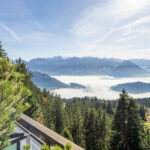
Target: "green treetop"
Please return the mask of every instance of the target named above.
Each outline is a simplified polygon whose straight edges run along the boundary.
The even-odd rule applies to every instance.
[[[143,131],[143,127],[141,121],[141,119],[139,115],[139,111],[135,100],[128,96],[128,94],[123,90],[118,101],[118,104],[116,110],[112,127],[112,135],[110,145],[110,150],[142,150],[142,143],[141,136]]]
[[[2,47],[1,40],[0,43],[0,57],[7,57],[7,53],[5,51]]]

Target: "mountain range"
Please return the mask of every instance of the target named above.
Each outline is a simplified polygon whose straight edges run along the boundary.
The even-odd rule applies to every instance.
[[[135,60],[137,59],[131,60],[125,60],[110,58],[106,58],[86,57],[78,58],[80,57],[74,57],[64,58],[60,56],[56,57],[48,58],[39,58],[33,59],[29,61],[24,61],[29,69],[32,71],[35,71],[49,74],[50,75],[74,75],[72,76],[79,75],[107,75],[119,77],[138,76],[145,76],[149,75],[150,67],[150,60]],[[144,65],[148,64],[147,65],[147,66]]]
[[[74,83],[66,84],[52,77],[51,77],[48,75],[44,73],[37,72],[33,72],[33,75],[32,80],[38,87],[42,89],[46,88],[48,90],[52,90],[62,88],[86,88],[86,87],[80,84]]]

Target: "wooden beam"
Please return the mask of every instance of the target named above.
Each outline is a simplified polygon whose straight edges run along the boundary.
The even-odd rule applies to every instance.
[[[35,135],[30,131],[28,130],[20,124],[21,123],[16,122],[16,125],[29,135],[41,144],[43,145],[47,144],[45,142],[40,139],[40,138]]]
[[[21,119],[25,122],[32,127],[33,127],[50,138],[51,139],[53,140],[60,145],[64,147],[66,144],[66,143],[70,143],[72,146],[72,150],[84,150],[83,148],[70,141],[62,136],[53,131],[41,124],[29,117],[25,115],[23,115]]]

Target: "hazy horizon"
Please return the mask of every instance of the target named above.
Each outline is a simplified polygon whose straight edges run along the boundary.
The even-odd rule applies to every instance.
[[[126,60],[135,60],[133,59],[142,60],[150,60],[150,58],[133,58],[123,59],[115,57],[105,57],[91,56],[86,55],[88,56],[70,56],[66,57],[61,55],[55,55],[57,56],[45,57],[34,57],[30,59],[25,59],[22,57],[18,57],[17,59],[13,59],[9,57],[10,59],[14,61],[20,58],[25,61],[29,62],[30,60],[39,59],[49,59],[57,57],[62,57],[63,59],[72,58],[76,58],[74,57],[80,58],[84,58],[88,57],[102,59],[111,59]]]

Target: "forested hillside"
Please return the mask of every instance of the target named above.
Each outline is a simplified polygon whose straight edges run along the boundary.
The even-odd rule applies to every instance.
[[[43,73],[37,72],[33,72],[32,80],[36,86],[37,84],[37,86],[42,89],[46,88],[48,90],[52,90],[62,88],[86,88],[86,87],[80,84],[74,83],[66,84],[54,78],[49,76],[49,75]]]
[[[120,91],[121,93],[122,89],[124,89],[130,93],[135,93],[136,94],[141,93],[145,93],[150,92],[150,83],[138,82],[133,82],[129,83],[125,83],[116,85],[110,88],[115,91]]]

